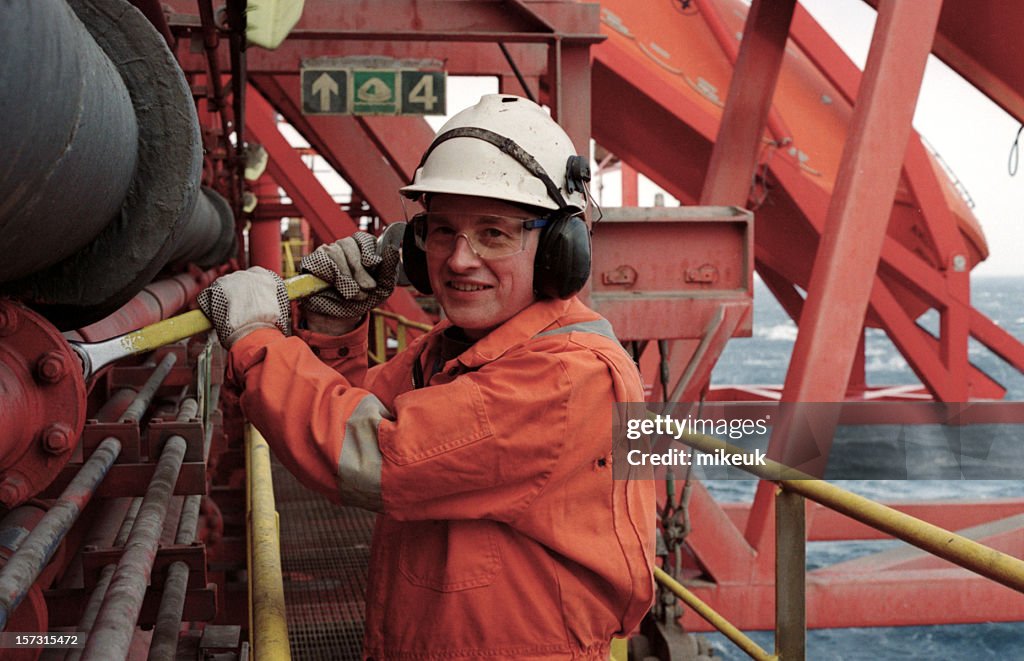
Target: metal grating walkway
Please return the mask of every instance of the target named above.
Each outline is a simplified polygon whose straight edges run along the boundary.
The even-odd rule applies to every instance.
[[[281,552],[289,636],[293,660],[361,660],[365,605],[364,597],[374,514],[360,509],[338,507],[320,495],[307,490],[282,466],[274,464],[273,471],[276,504],[280,519]]]

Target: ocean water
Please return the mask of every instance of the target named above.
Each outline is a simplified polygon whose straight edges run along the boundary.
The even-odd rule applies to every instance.
[[[808,659],[862,660],[891,659],[1024,659],[1024,622],[916,627],[852,628],[808,631]],[[727,347],[713,373],[712,384],[782,384],[798,329],[759,280],[755,286],[754,337],[734,339]],[[880,500],[932,500],[954,498],[977,500],[988,498],[1024,497],[1024,480],[843,480],[836,483],[861,495]],[[1024,277],[973,277],[971,295],[975,306],[1015,337],[1024,339],[1024,307],[1020,303],[1024,288]],[[913,371],[881,330],[869,329],[864,342],[868,385],[919,383]],[[902,545],[900,541],[860,541],[856,542],[809,542],[806,563],[812,569]],[[1007,388],[1007,400],[1024,400],[1024,376],[972,339],[968,351],[971,362]],[[721,501],[751,501],[756,485],[753,481],[708,481],[708,489]],[[748,659],[723,636],[709,635],[718,656],[727,659]],[[938,315],[932,310],[917,320],[922,327],[937,335]],[[772,632],[747,632],[764,650],[773,650]]]

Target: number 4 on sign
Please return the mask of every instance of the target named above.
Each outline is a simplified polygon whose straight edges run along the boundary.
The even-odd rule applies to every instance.
[[[434,94],[433,83],[433,76],[427,75],[422,77],[418,83],[410,90],[408,100],[412,102],[423,104],[425,110],[432,111],[438,99]]]

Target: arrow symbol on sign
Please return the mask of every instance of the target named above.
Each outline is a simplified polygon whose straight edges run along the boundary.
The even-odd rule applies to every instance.
[[[330,109],[330,102],[332,94],[338,95],[339,89],[337,82],[330,76],[326,73],[322,73],[314,82],[312,86],[312,94],[320,96],[320,112],[328,112]]]

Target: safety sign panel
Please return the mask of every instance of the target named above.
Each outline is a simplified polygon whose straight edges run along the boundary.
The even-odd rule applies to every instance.
[[[302,91],[302,105],[304,114],[346,114],[348,103],[348,72],[344,70],[331,70],[303,69],[301,77]]]
[[[444,115],[446,111],[446,74],[442,72],[403,71],[401,75],[402,105],[401,114]]]
[[[301,71],[303,113],[309,115],[349,114],[362,115],[444,115],[446,111],[446,73],[442,71],[364,66],[365,59],[355,58],[355,63],[346,63],[344,58],[335,58],[328,63],[323,60],[304,62]]]
[[[397,114],[399,103],[397,85],[398,72],[381,70],[356,70],[352,72],[353,84],[353,114]]]

